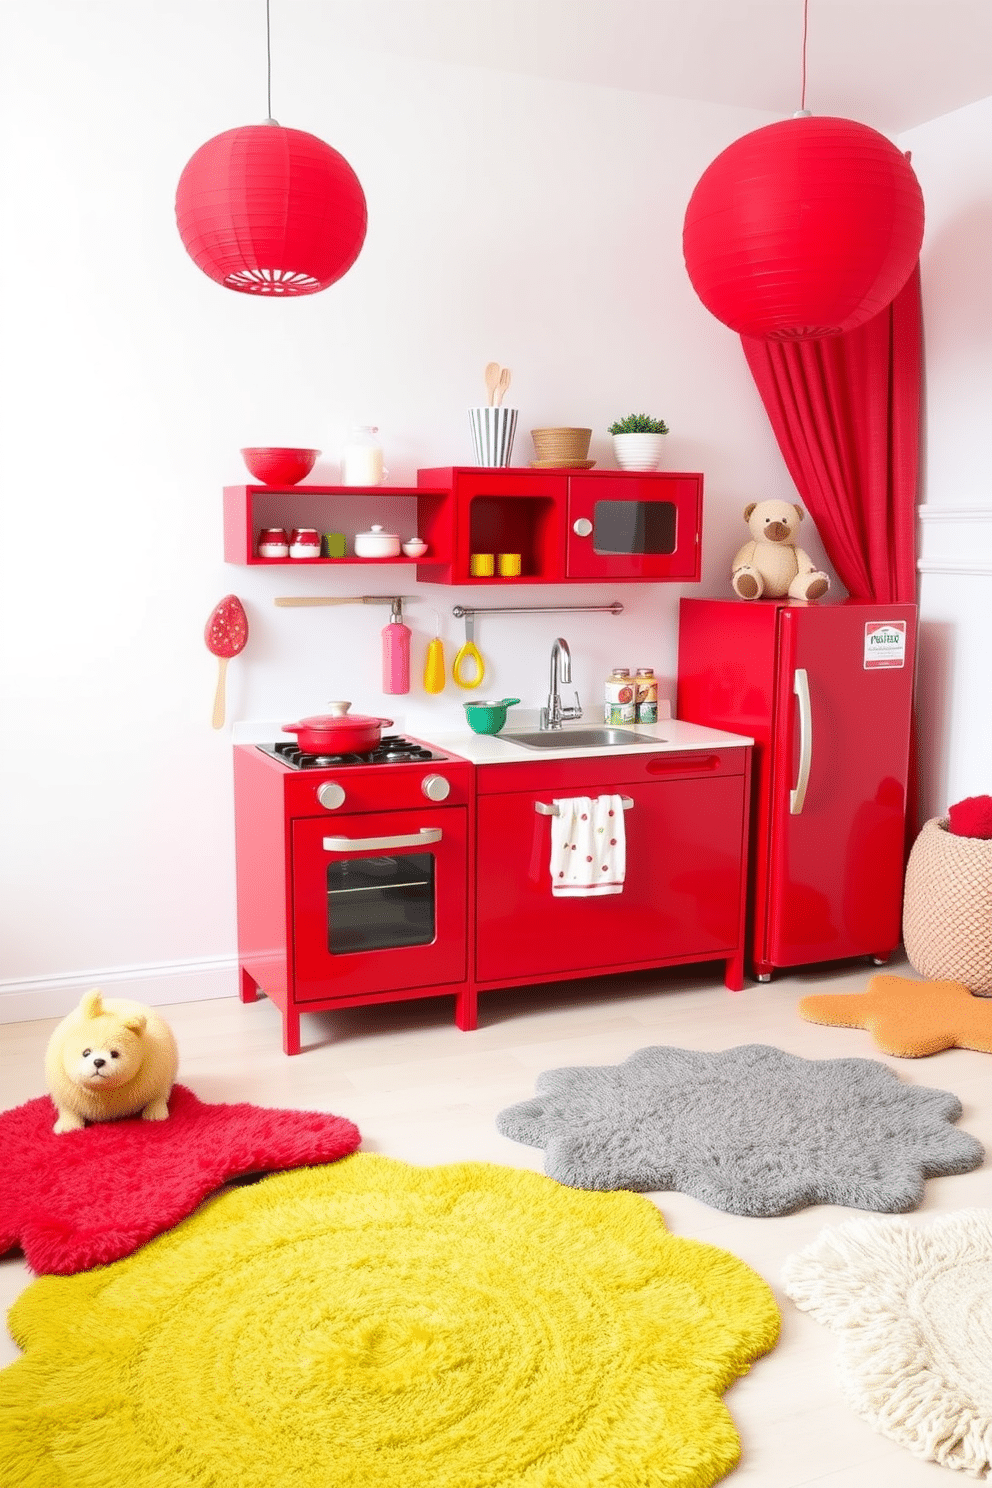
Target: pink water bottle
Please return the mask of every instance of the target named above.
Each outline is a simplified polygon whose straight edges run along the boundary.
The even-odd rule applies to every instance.
[[[402,598],[395,598],[392,603],[391,621],[382,631],[383,649],[383,682],[382,689],[385,694],[407,694],[410,690],[410,649],[411,631],[402,621]]]

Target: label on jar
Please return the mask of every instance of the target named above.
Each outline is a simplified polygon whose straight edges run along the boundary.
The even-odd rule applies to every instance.
[[[615,670],[605,685],[604,721],[610,724],[622,724],[635,722],[636,717],[636,706],[634,686],[628,672]]]
[[[642,723],[656,723],[658,719],[658,685],[653,669],[643,668],[638,670],[635,680],[636,720]]]

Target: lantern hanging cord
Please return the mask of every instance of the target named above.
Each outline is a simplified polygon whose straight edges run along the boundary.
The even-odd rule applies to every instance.
[[[266,39],[267,61],[267,120],[272,121],[271,92],[271,41],[270,18],[270,0],[266,0]]]
[[[801,66],[801,98],[800,107],[801,111],[806,112],[807,47],[808,17],[808,0],[804,0],[803,7],[802,61]]]

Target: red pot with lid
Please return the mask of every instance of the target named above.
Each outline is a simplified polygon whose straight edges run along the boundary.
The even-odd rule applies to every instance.
[[[283,726],[284,732],[295,733],[300,747],[305,753],[324,754],[363,753],[373,750],[380,742],[382,728],[393,725],[392,719],[349,713],[351,702],[331,702],[329,714],[307,717],[297,723]]]

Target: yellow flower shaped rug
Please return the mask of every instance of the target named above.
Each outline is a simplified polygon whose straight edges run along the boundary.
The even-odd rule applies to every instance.
[[[82,1274],[40,1277],[16,1301],[8,1321],[24,1356],[0,1374],[0,1483],[31,1488],[444,1488],[707,1488],[737,1464],[741,1445],[721,1393],[778,1339],[779,1313],[769,1286],[740,1260],[710,1245],[670,1236],[655,1205],[637,1194],[572,1191],[539,1174],[479,1162],[424,1168],[361,1152],[328,1166],[289,1171],[222,1195],[126,1259]]]

